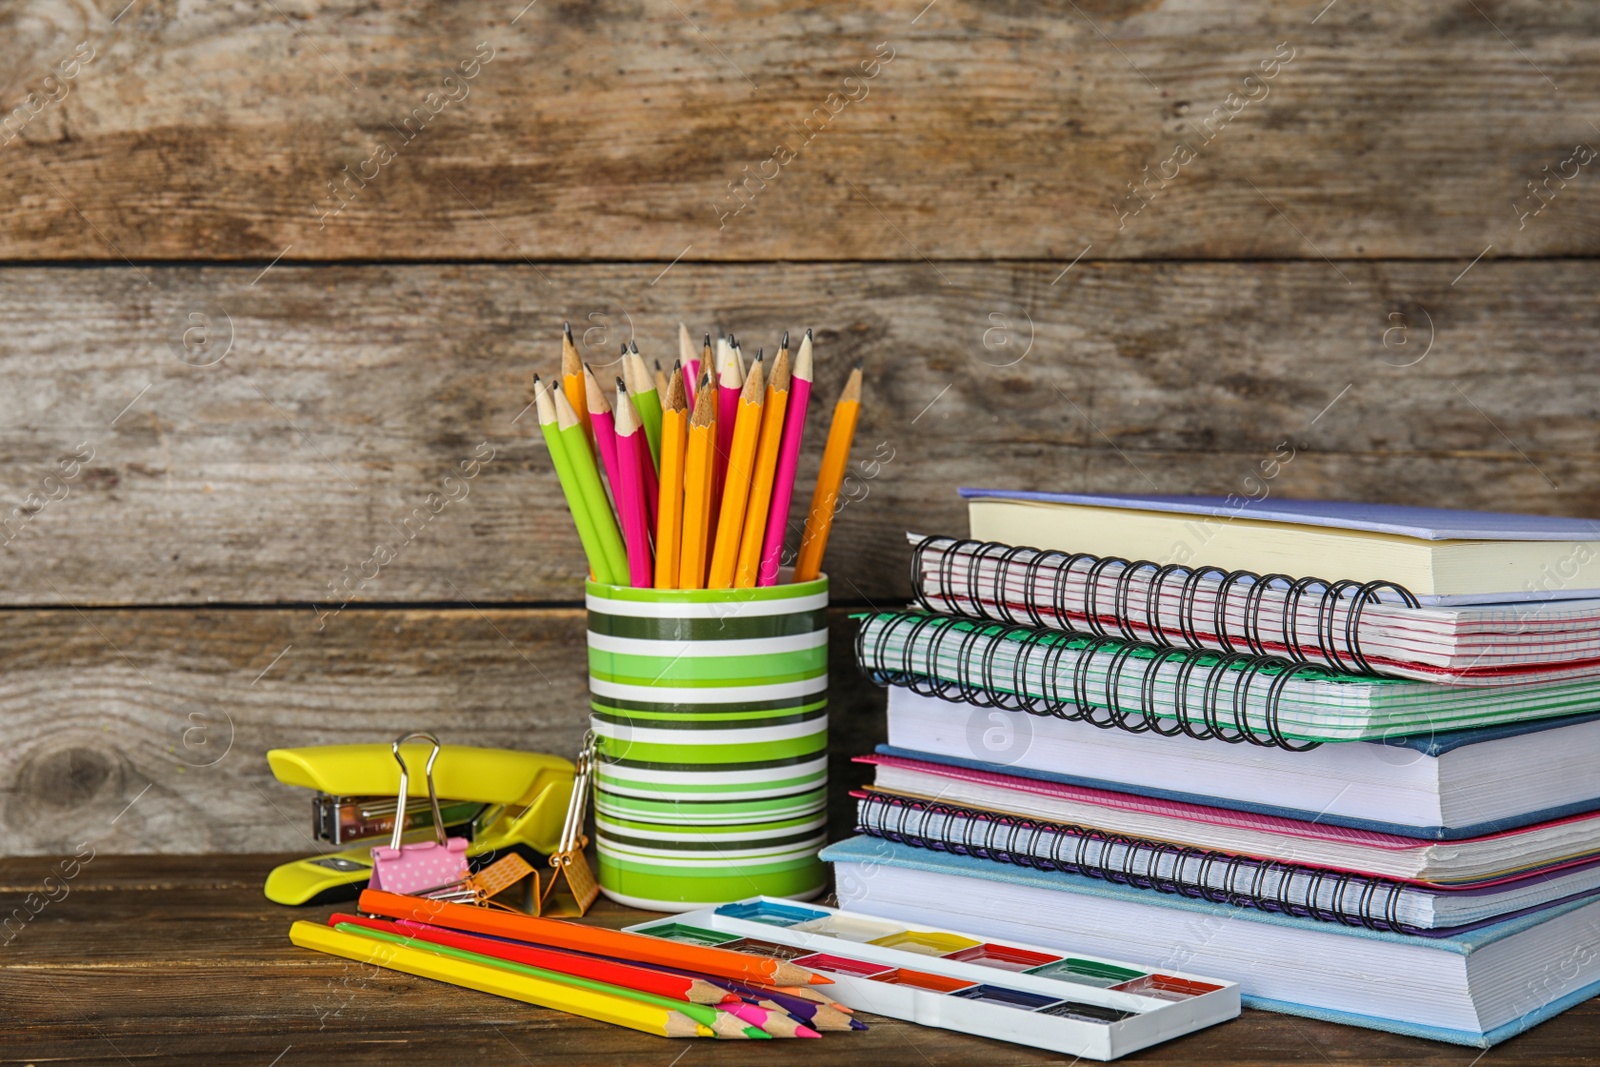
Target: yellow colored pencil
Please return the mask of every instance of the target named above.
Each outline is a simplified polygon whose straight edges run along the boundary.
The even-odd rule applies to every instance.
[[[830,531],[839,492],[846,469],[859,411],[862,374],[859,364],[852,371],[836,405],[813,497],[807,515],[793,579],[796,583],[814,580],[820,575],[821,562]]]
[[[712,491],[716,465],[716,423],[717,393],[711,373],[706,372],[700,381],[693,413],[689,421],[684,476],[684,499],[678,589],[704,589],[710,531]]]
[[[689,416],[681,367],[676,367],[666,389],[660,435],[660,476],[655,531],[655,553],[654,582],[657,589],[674,588],[678,584],[684,513],[684,480]]]
[[[593,433],[585,402],[584,366],[575,346],[570,324],[565,322],[562,340],[562,390],[578,416],[583,429],[583,435],[593,449]]]
[[[289,936],[295,945],[348,959],[536,1005],[665,1037],[714,1037],[714,1031],[675,1010],[435,954],[418,948],[381,942],[304,920],[293,923]]]
[[[790,392],[790,365],[786,334],[767,383],[762,422],[741,536],[734,581],[734,588],[753,588],[757,584],[763,551],[768,515],[785,424],[785,418]]]
[[[714,546],[706,587],[710,589],[732,589],[740,549],[742,528],[751,487],[764,406],[764,372],[762,356],[759,352],[739,393],[735,426],[730,443]]]

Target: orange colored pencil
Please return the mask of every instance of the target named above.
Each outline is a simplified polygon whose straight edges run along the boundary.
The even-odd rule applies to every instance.
[[[766,527],[785,424],[785,416],[790,393],[790,365],[786,334],[785,344],[775,360],[765,393],[763,417],[741,537],[734,580],[734,588],[753,588],[757,584],[765,539]]]
[[[730,443],[712,558],[706,585],[707,589],[727,589],[733,587],[741,540],[741,533],[750,492],[764,405],[764,371],[762,357],[759,351],[738,397],[736,424]]]
[[[686,400],[682,367],[676,367],[664,393],[660,442],[660,477],[655,529],[655,589],[672,589],[678,584],[683,527],[684,499],[684,480],[689,416]]]
[[[570,324],[565,322],[562,343],[562,389],[580,420],[585,436],[593,447],[593,433],[586,403],[586,387],[584,379],[584,366],[575,346]]]
[[[617,958],[637,964],[684,968],[705,976],[778,985],[799,984],[807,985],[832,984],[832,979],[789,962],[574,923],[367,889],[361,893],[358,904],[362,912],[398,919],[405,919],[467,932],[514,939],[527,943]]]
[[[808,511],[793,580],[798,583],[816,579],[820,573],[822,559],[831,527],[839,492],[846,469],[859,412],[862,373],[858,364],[852,371],[835,407],[822,463],[811,504]]]
[[[688,422],[684,475],[682,531],[679,547],[679,574],[677,587],[683,589],[704,589],[712,512],[712,492],[716,463],[716,423],[717,391],[708,370],[701,379],[693,412]]]

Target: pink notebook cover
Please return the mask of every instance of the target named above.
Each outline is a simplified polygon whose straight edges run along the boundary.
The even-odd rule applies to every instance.
[[[944,777],[1109,808],[1292,837],[1357,845],[1395,852],[1420,851],[1441,843],[1367,830],[1329,825],[1249,812],[1243,812],[966,768],[893,756],[873,754],[854,757],[853,762],[902,768]],[[1596,836],[1600,838],[1600,813],[1576,815],[1493,834],[1442,843],[1455,846],[1481,841],[1511,838],[1563,824],[1586,821],[1596,823]],[[1531,876],[1533,870],[1523,870],[1497,878],[1467,883],[1441,884],[1407,880],[1436,890],[1465,890],[1495,885]],[[1596,861],[1593,852],[1560,861],[1536,869],[1544,873]]]

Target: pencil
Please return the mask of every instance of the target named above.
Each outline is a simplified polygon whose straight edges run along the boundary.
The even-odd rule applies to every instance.
[[[698,397],[688,424],[684,479],[684,496],[678,587],[682,589],[704,589],[708,548],[710,542],[715,458],[716,421],[715,417],[716,391],[709,372],[703,375]]]
[[[402,934],[415,939],[471,951],[486,955],[699,1004],[714,1005],[738,1001],[738,995],[706,980],[672,974],[659,970],[560,950],[543,948],[453,931],[407,920],[393,921],[336,913],[327,920],[329,925],[347,922]]]
[[[641,418],[649,449],[652,468],[658,467],[661,414],[660,394],[636,346],[632,345],[625,350],[623,356],[623,378],[627,385],[627,390]]]
[[[570,325],[568,321],[564,326],[562,341],[562,389],[571,405],[578,414],[583,428],[583,435],[593,448],[593,437],[585,401],[584,368],[575,346]]]
[[[716,470],[713,484],[711,537],[715,539],[720,521],[722,497],[726,489],[726,472],[733,434],[736,428],[740,396],[745,378],[741,365],[733,351],[730,339],[719,339],[719,348],[716,361],[717,385],[717,435]]]
[[[757,583],[765,538],[765,533],[785,424],[785,415],[790,398],[790,363],[786,335],[767,381],[761,426],[740,539],[734,582],[735,588],[753,588]]]
[[[845,473],[860,406],[861,369],[858,364],[852,371],[835,407],[821,467],[805,525],[793,580],[798,583],[816,579],[820,573],[820,565],[830,531],[840,487]]]
[[[644,492],[646,522],[653,532],[654,518],[658,504],[658,479],[654,457],[650,453],[647,438],[643,432],[643,421],[637,405],[632,399],[632,391],[622,378],[616,378],[618,409],[625,406],[631,410],[633,423],[639,430],[635,440],[642,454],[640,469]]]
[[[741,539],[741,529],[750,492],[764,405],[764,377],[761,357],[759,353],[739,395],[735,427],[730,444],[716,533],[707,583],[707,589],[727,589],[733,586]]]
[[[659,360],[653,360],[653,378],[660,398],[664,399],[670,386],[670,378],[663,370]]]
[[[794,1037],[807,1038],[820,1038],[820,1033],[783,1012],[743,1001],[735,996],[735,1003],[718,1005],[725,1011],[775,1037],[782,1038]]]
[[[568,462],[581,491],[605,559],[612,584],[622,585],[628,574],[627,558],[617,521],[609,502],[597,468],[595,457],[577,414],[564,393],[549,390],[555,407],[559,433]]]
[[[689,417],[685,394],[685,376],[679,365],[674,370],[665,393],[666,401],[662,416],[659,495],[656,515],[654,575],[655,589],[676,588],[679,578],[684,509],[684,479]]]
[[[706,977],[742,980],[774,985],[832,985],[832,979],[789,962],[703,946],[668,941],[646,935],[591,926],[367,889],[361,893],[357,907],[364,912],[491,936],[506,937],[535,944],[581,952],[618,957],[640,964],[685,968]]]
[[[804,432],[813,378],[812,332],[808,329],[799,347],[793,366],[787,412],[776,474],[774,479],[772,500],[768,515],[757,585],[770,586],[777,584]]]
[[[597,581],[613,585],[617,579],[612,573],[597,531],[592,513],[584,497],[584,489],[576,474],[562,439],[554,399],[536,374],[533,381],[538,422],[591,571]]]
[[[344,922],[336,925],[330,922],[335,930],[382,943],[415,949],[462,962],[548,982],[682,1013],[698,1024],[710,1028],[718,1038],[769,1038],[774,1035],[748,1024],[736,1013],[725,1013],[714,1007],[642,991],[628,986],[591,979],[440,943],[415,941],[405,933],[377,928],[367,923]]]
[[[612,499],[616,502],[618,471],[614,413],[610,404],[606,399],[592,368],[584,363],[583,374],[585,389],[585,405],[589,415],[588,424],[604,468],[607,480],[611,487]]]
[[[646,504],[644,471],[649,465],[637,412],[629,401],[626,390],[620,379],[615,426],[615,438],[619,481],[613,486],[628,556],[630,585],[637,588],[652,587],[652,552],[649,536],[649,515],[653,513]]]
[[[679,363],[683,366],[685,374],[686,403],[691,411],[694,406],[699,374],[699,365],[697,353],[686,325],[680,322],[679,329]]]
[[[660,1036],[671,1037],[712,1037],[714,1032],[681,1012],[552,982],[447,958],[417,948],[387,943],[302,920],[291,925],[290,938],[295,945],[337,956],[512,999]]]

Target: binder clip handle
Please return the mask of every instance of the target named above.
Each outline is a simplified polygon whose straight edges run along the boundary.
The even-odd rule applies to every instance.
[[[425,740],[433,746],[425,767],[425,772],[435,836],[439,845],[448,846],[433,777],[433,769],[442,745],[434,734],[418,731],[404,734],[395,740],[391,746],[394,757],[400,766],[400,779],[395,820],[389,848],[399,851],[406,821],[404,815],[407,803],[409,770],[401,752],[401,744],[414,739]]]

